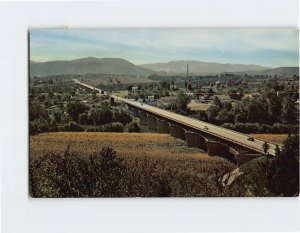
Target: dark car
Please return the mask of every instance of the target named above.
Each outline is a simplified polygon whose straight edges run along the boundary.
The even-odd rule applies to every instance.
[[[250,137],[247,138],[248,141],[254,141],[254,138],[250,136]]]

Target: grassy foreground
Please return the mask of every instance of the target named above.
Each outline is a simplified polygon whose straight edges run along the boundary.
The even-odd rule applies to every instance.
[[[30,137],[30,193],[32,197],[161,197],[173,196],[177,197],[186,196],[223,196],[230,195],[227,190],[222,188],[221,181],[222,176],[236,167],[222,158],[208,156],[199,152],[199,150],[185,147],[185,142],[173,138],[168,135],[139,133],[65,133],[58,132],[42,134]]]

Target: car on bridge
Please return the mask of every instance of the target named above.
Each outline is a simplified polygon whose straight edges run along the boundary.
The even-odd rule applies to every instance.
[[[250,136],[246,139],[249,141],[254,141],[254,138]]]

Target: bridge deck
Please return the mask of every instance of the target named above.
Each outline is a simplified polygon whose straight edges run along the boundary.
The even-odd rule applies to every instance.
[[[142,103],[128,99],[121,98],[115,95],[110,95],[111,97],[116,99],[136,108],[173,121],[187,126],[196,130],[204,132],[231,142],[235,143],[244,147],[260,153],[264,153],[263,152],[262,146],[265,141],[258,139],[252,141],[246,140],[250,135],[240,133],[235,131],[218,126],[191,118],[165,110]],[[97,90],[101,92],[101,90],[97,88],[91,86],[80,82],[78,80],[74,80],[76,83],[93,90]],[[270,147],[268,153],[272,155],[275,155],[276,144],[268,143]],[[209,129],[205,129],[206,126]]]

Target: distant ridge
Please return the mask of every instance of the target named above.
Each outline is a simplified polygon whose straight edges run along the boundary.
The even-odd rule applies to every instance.
[[[74,75],[97,74],[135,75],[142,76],[148,76],[152,74],[166,75],[186,75],[187,63],[189,67],[189,75],[214,75],[224,73],[232,73],[240,75],[244,74],[253,75],[277,75],[281,76],[283,75],[288,76],[299,75],[299,67],[286,67],[270,68],[258,65],[229,64],[195,61],[188,60],[174,61],[163,63],[136,65],[126,60],[119,58],[104,58],[87,57],[83,58],[80,58],[68,61],[64,60],[41,62],[30,60],[30,75],[34,76],[63,75],[74,74]]]
[[[78,75],[89,74],[109,74],[132,75],[147,76],[151,74],[155,74],[157,72],[141,67],[137,66],[123,59],[119,58],[103,58],[88,57],[84,58],[81,58],[68,61],[58,61],[38,62],[30,61],[30,74],[33,76],[61,75],[68,74],[74,74]]]
[[[234,74],[239,74],[258,75],[262,75],[267,76],[265,75],[271,76],[269,75],[276,76],[274,75],[283,76],[292,76],[296,75],[299,76],[299,67],[278,67],[278,68],[262,70],[258,71],[251,71],[237,72]]]
[[[182,75],[186,74],[186,66],[188,63],[189,69],[189,73],[192,75],[201,75],[218,74],[228,72],[254,71],[255,70],[265,70],[270,68],[258,65],[229,64],[215,63],[211,62],[207,62],[188,60],[182,60],[180,61],[172,61],[164,63],[144,64],[139,66],[141,67],[155,71],[163,71],[171,75]]]

